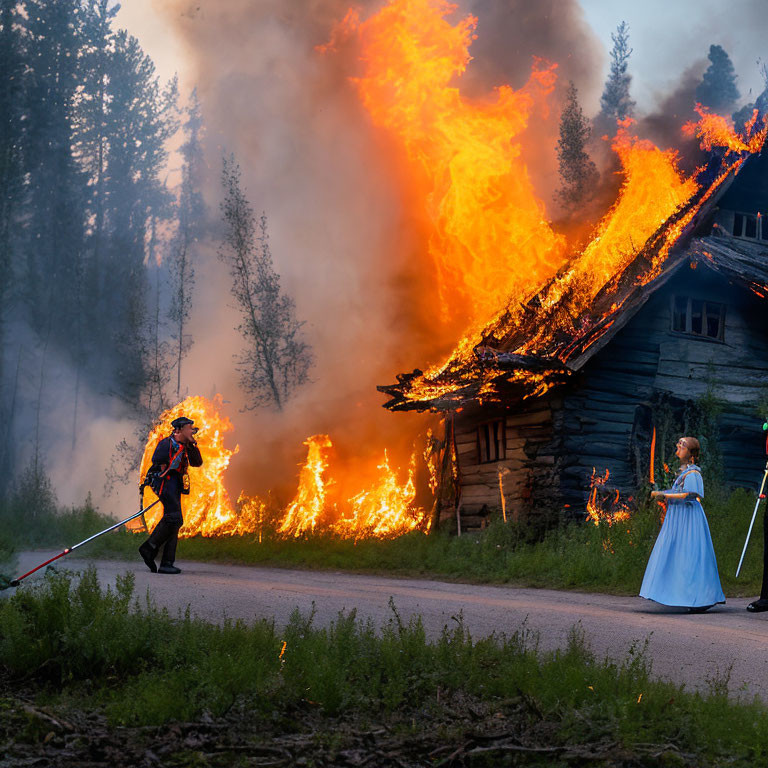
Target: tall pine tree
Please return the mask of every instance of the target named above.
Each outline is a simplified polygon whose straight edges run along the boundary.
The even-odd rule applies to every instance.
[[[736,82],[737,77],[732,63],[726,51],[719,45],[710,45],[708,57],[710,64],[696,90],[696,101],[716,112],[730,112],[733,107],[740,97]]]
[[[176,392],[177,400],[181,398],[182,362],[191,345],[192,341],[187,329],[190,314],[191,300],[195,282],[194,249],[202,230],[205,210],[200,189],[203,157],[201,141],[202,122],[196,89],[191,95],[183,127],[185,138],[180,150],[183,161],[177,213],[177,230],[171,243],[170,258],[171,282],[171,302],[168,315],[173,327],[172,336],[175,342]]]
[[[242,387],[252,398],[250,407],[269,405],[280,411],[294,390],[308,380],[308,373],[313,361],[311,349],[301,338],[302,322],[296,321],[294,301],[281,291],[279,275],[275,272],[268,241],[266,216],[261,216],[257,234],[252,209],[241,187],[239,166],[232,160],[224,160],[222,178],[225,198],[221,206],[226,230],[224,244],[219,253],[221,259],[229,266],[233,281],[232,293],[244,319],[238,328],[246,343],[239,360]]]
[[[629,46],[629,28],[626,22],[622,21],[618,26],[616,32],[611,35],[613,45],[610,55],[611,60],[609,74],[601,98],[601,110],[596,120],[596,124],[600,132],[607,132],[611,135],[615,133],[617,121],[633,116],[634,102],[630,96],[631,76],[628,71],[628,63],[632,50]]]
[[[566,103],[561,115],[557,152],[561,185],[557,195],[560,201],[566,209],[573,210],[593,197],[599,178],[597,168],[586,150],[591,132],[589,122],[585,117],[578,101],[578,93],[573,81],[570,80],[566,96]]]

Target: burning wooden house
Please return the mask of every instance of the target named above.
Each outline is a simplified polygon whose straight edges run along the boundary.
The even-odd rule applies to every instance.
[[[426,410],[445,413],[446,434],[440,518],[459,516],[463,527],[482,525],[490,510],[504,508],[505,515],[533,522],[585,509],[591,478],[608,470],[613,487],[623,494],[634,494],[653,472],[650,457],[663,412],[676,414],[682,424],[695,403],[710,390],[720,399],[718,448],[726,480],[730,485],[755,486],[765,462],[758,404],[768,386],[768,304],[768,227],[762,214],[768,210],[768,148],[761,155],[760,146],[737,145],[714,156],[692,195],[620,264],[620,268],[587,292],[582,278],[593,273],[587,250],[525,302],[511,304],[438,370],[398,375],[398,383],[378,388],[392,398],[384,406],[393,411]],[[656,477],[665,457],[656,454]]]

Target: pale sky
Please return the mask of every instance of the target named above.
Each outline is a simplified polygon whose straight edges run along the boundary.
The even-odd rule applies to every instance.
[[[710,44],[721,44],[730,55],[739,78],[737,82],[744,101],[752,101],[763,90],[762,81],[756,62],[757,58],[768,60],[768,2],[763,0],[627,0],[580,0],[586,20],[607,50],[612,46],[611,33],[623,19],[630,26],[630,44],[633,49],[630,66],[633,77],[632,96],[642,111],[650,111],[657,100],[657,93],[671,90],[684,70],[699,59],[706,59]]]
[[[630,27],[630,44],[633,49],[630,66],[633,77],[632,95],[641,112],[652,110],[659,94],[672,89],[680,76],[691,64],[706,57],[710,43],[720,44],[729,52],[739,77],[738,83],[744,101],[751,100],[763,89],[756,62],[760,56],[768,61],[768,0],[614,0],[580,0],[585,19],[607,51],[611,46],[611,33],[620,21],[626,20]],[[157,0],[124,0],[116,22],[138,38],[145,50],[154,60],[161,78],[167,79],[178,71],[184,88],[194,84],[186,82],[184,49],[171,26],[157,8]],[[584,105],[587,112],[597,111],[597,103]],[[284,0],[288,3],[303,0]],[[483,30],[480,18],[479,33]]]

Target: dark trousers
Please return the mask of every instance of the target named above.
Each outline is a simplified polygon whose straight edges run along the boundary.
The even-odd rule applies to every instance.
[[[149,537],[146,543],[151,549],[154,556],[162,548],[161,565],[173,565],[175,560],[176,550],[178,539],[178,532],[183,522],[170,519],[164,515],[155,527]]]
[[[768,503],[764,508],[763,520],[764,530],[764,557],[763,561],[764,565],[762,585],[760,599],[763,600],[768,600]]]
[[[179,482],[174,478],[169,477],[160,499],[164,510],[163,516],[151,533],[146,543],[151,549],[154,556],[162,548],[161,565],[174,565],[179,530],[183,523],[181,503],[181,487]]]

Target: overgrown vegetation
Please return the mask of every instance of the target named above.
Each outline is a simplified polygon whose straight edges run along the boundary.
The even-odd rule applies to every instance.
[[[295,759],[297,746],[304,750],[304,764],[348,765],[348,742],[358,739],[358,757],[376,756],[378,741],[391,742],[377,765],[754,765],[767,755],[768,710],[759,703],[729,701],[724,679],[713,680],[709,691],[697,694],[663,681],[653,681],[643,649],[633,649],[623,663],[594,658],[577,627],[563,650],[542,654],[535,637],[523,627],[512,635],[474,640],[458,617],[436,639],[428,639],[418,617],[406,623],[392,604],[392,617],[378,632],[353,614],[342,614],[328,628],[314,627],[312,617],[295,613],[284,628],[269,620],[227,622],[218,627],[185,614],[174,618],[147,600],[135,600],[131,573],[103,591],[93,569],[76,579],[68,574],[49,574],[35,587],[26,587],[0,603],[0,680],[6,690],[2,708],[9,712],[8,701],[17,703],[17,718],[25,727],[11,730],[12,717],[0,718],[0,734],[4,755],[24,753],[23,741],[64,744],[79,711],[106,719],[104,727],[128,726],[136,738],[152,739],[152,734],[136,727],[197,720],[200,729],[214,731],[219,756],[227,751],[230,734],[220,729],[230,724],[241,742],[250,738],[254,755],[259,743]],[[88,737],[70,740],[70,755],[83,749]],[[189,740],[175,739],[172,729],[167,743],[189,750]],[[323,750],[324,761],[306,763],[313,751]],[[129,732],[125,728],[113,731],[123,741]]]
[[[324,535],[286,539],[275,534],[274,526],[248,536],[183,539],[179,546],[179,559],[275,566],[377,572],[393,575],[426,575],[466,581],[631,594],[638,593],[647,560],[661,524],[661,507],[647,503],[634,512],[629,520],[611,525],[574,522],[550,531],[543,539],[533,541],[529,528],[496,519],[484,530],[456,536],[446,531],[431,536],[415,533],[392,540],[367,539],[356,541]],[[738,489],[729,496],[715,494],[704,501],[717,556],[723,588],[728,596],[758,594],[762,575],[762,513],[758,516],[743,571],[738,581],[733,577],[756,497],[752,493]],[[17,501],[0,508],[0,527],[17,547],[66,547],[112,523],[89,505],[81,509],[31,518],[28,508]],[[78,551],[78,556],[137,559],[136,549],[141,538],[135,534],[112,532]]]

